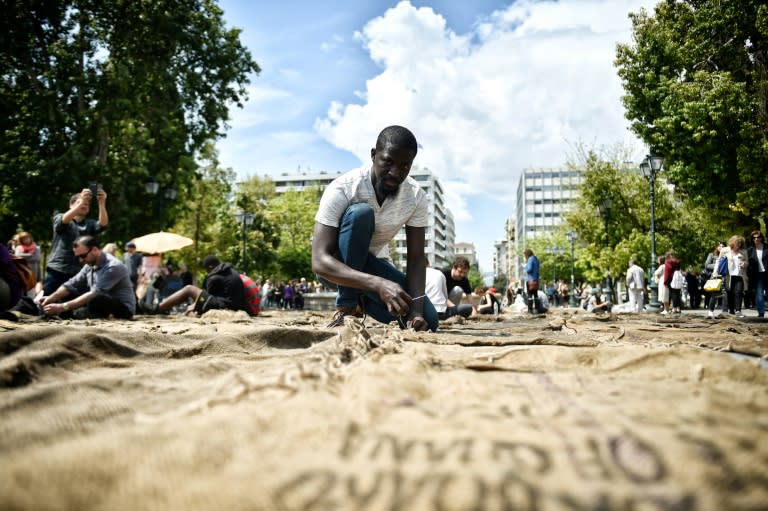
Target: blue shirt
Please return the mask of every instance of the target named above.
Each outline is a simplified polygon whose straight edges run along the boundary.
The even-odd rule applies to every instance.
[[[526,264],[526,268],[527,280],[532,281],[539,281],[539,276],[540,268],[539,261],[535,255],[531,255],[527,260]]]
[[[102,256],[98,262],[98,266],[84,265],[76,275],[62,285],[72,294],[80,295],[89,291],[103,293],[108,295],[122,303],[134,314],[136,302],[133,286],[130,279],[128,270],[124,264],[112,255],[102,252]]]

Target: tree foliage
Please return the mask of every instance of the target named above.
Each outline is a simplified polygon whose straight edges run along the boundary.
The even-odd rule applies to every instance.
[[[239,41],[239,30],[224,27],[221,9],[211,0],[13,0],[5,2],[0,25],[0,117],[3,123],[0,144],[0,228],[7,233],[20,225],[36,233],[49,233],[51,212],[65,208],[70,194],[80,190],[91,181],[101,181],[109,195],[110,239],[123,240],[164,227],[144,191],[144,179],[153,175],[163,187],[173,184],[180,192],[177,202],[165,204],[165,217],[171,221],[196,188],[198,179],[196,157],[206,142],[222,137],[230,106],[242,104],[250,74],[260,69]]]
[[[584,177],[580,195],[572,211],[566,215],[566,224],[549,239],[540,240],[539,254],[548,245],[567,246],[565,232],[570,229],[578,235],[575,252],[577,276],[589,282],[602,282],[607,271],[615,278],[625,274],[629,259],[634,258],[647,271],[651,268],[650,207],[650,184],[635,168],[624,165],[626,150],[619,148],[603,154],[582,148],[568,165],[582,170]],[[722,238],[726,227],[712,219],[708,208],[677,194],[677,189],[660,173],[655,182],[655,224],[657,257],[671,250],[677,254],[684,268],[701,269],[707,253],[711,250],[716,240]],[[601,215],[600,206],[607,198],[612,206],[606,218]]]
[[[768,8],[763,0],[666,0],[658,4],[652,16],[644,10],[631,15],[634,33],[634,44],[618,44],[616,64],[626,93],[623,101],[634,131],[657,152],[664,155],[667,174],[680,196],[710,208],[709,217],[722,217],[736,229],[747,230],[768,212],[768,103]]]
[[[231,212],[232,219],[237,211],[253,213],[253,224],[245,229],[245,256],[238,259],[243,270],[256,275],[274,275],[278,272],[277,259],[277,251],[280,246],[280,237],[278,228],[272,223],[270,211],[271,204],[275,199],[275,182],[268,178],[262,178],[255,176],[239,184],[235,199],[234,208]],[[242,231],[238,239],[242,242]]]

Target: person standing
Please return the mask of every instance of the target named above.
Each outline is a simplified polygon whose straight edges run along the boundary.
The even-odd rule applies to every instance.
[[[724,286],[726,290],[728,313],[734,314],[738,317],[743,317],[742,308],[744,290],[749,288],[749,283],[747,275],[747,262],[748,260],[744,237],[738,235],[734,235],[729,238],[727,247],[721,250],[720,257],[727,259],[727,266],[728,274],[724,278]],[[725,304],[723,308],[725,311]]]
[[[131,319],[135,311],[136,301],[127,268],[120,260],[101,250],[99,240],[92,236],[81,236],[74,241],[72,251],[74,255],[82,264],[81,270],[51,294],[44,297],[40,305],[46,315],[70,316],[74,310],[81,308],[86,310],[85,316],[94,318],[121,319]]]
[[[665,254],[664,273],[664,286],[668,289],[669,297],[669,301],[671,308],[671,313],[677,314],[681,314],[682,298],[682,290],[685,280],[682,274],[680,262],[674,252],[670,251]]]
[[[765,313],[765,293],[768,281],[768,252],[764,243],[764,238],[761,231],[756,230],[751,233],[753,246],[748,249],[748,279],[750,283],[751,289],[755,294],[754,302],[758,313],[758,317],[763,318]]]
[[[538,259],[530,248],[524,249],[524,255],[526,259],[526,287],[528,299],[528,309],[530,314],[536,313],[537,314],[544,312],[538,293],[539,289],[540,268],[540,264]]]
[[[702,280],[705,282],[710,279],[715,275],[716,267],[721,249],[725,247],[725,242],[719,240],[712,251],[707,255],[702,273]],[[713,311],[714,307],[709,306],[711,300],[716,300],[721,296],[721,291],[716,291],[716,292],[704,290],[704,308]]]
[[[425,192],[409,174],[418,149],[416,138],[408,129],[400,126],[389,126],[380,132],[375,147],[371,149],[371,163],[336,178],[324,191],[315,218],[316,222],[312,244],[312,268],[320,278],[337,285],[336,312],[328,327],[343,326],[345,316],[361,317],[366,314],[385,324],[398,320],[403,327],[436,331],[438,326],[438,313],[428,298],[415,300],[425,294],[426,255],[424,251],[425,231],[428,224],[428,199]],[[388,245],[403,225],[406,231],[407,255],[407,273],[401,273],[389,259]]]
[[[626,282],[628,290],[628,297],[630,305],[630,311],[638,313],[642,312],[644,308],[645,278],[645,274],[643,268],[638,265],[634,259],[628,260],[628,269],[626,277]]]
[[[669,314],[670,306],[670,302],[669,287],[665,284],[666,280],[665,270],[666,268],[665,262],[667,261],[664,255],[658,257],[657,263],[658,265],[654,272],[653,276],[657,283],[658,299],[662,304],[663,308],[660,314],[665,315]]]
[[[69,203],[69,210],[55,215],[53,221],[53,238],[50,257],[46,267],[46,276],[44,284],[44,296],[52,295],[63,284],[80,272],[81,266],[72,249],[74,241],[81,236],[94,236],[102,232],[108,226],[108,217],[106,205],[107,193],[101,188],[97,189],[98,214],[98,220],[86,219],[93,197],[90,188],[85,188],[80,192],[71,196]]]
[[[135,290],[137,286],[139,271],[142,264],[142,253],[137,252],[135,242],[129,241],[124,246],[123,261],[129,272],[130,279]]]

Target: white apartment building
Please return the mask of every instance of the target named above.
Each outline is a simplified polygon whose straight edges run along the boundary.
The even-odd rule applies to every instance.
[[[469,261],[470,267],[479,270],[479,266],[476,248],[473,243],[465,242],[459,242],[455,244],[455,256],[463,256]],[[452,264],[452,259],[448,264],[448,265]]]
[[[515,225],[514,218],[508,218],[505,223],[505,237],[496,241],[494,245],[495,251],[494,250],[493,273],[494,276],[505,275],[509,280],[514,273],[514,267],[517,261],[516,254],[516,244]]]
[[[523,253],[527,240],[548,235],[563,222],[563,216],[574,206],[583,179],[582,170],[563,167],[554,168],[527,168],[522,171],[517,191],[515,226],[516,237],[513,263],[508,276],[517,280],[521,279],[524,266]]]
[[[425,231],[425,251],[431,267],[440,268],[452,263],[454,255],[455,233],[455,226],[453,215],[445,202],[445,196],[443,187],[438,178],[427,168],[422,168],[414,166],[410,173],[410,177],[414,178],[425,192],[429,200],[429,224]],[[284,174],[274,179],[276,187],[276,193],[280,194],[292,189],[299,191],[311,187],[318,187],[322,190],[341,173],[318,172],[318,173]],[[394,251],[391,255],[397,266],[404,270],[407,252],[405,229],[403,227],[393,241]]]

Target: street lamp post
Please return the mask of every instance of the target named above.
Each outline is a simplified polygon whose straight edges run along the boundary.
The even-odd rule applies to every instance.
[[[244,267],[246,258],[246,229],[252,226],[254,221],[254,213],[241,211],[234,214],[237,221],[242,227],[242,249],[240,263],[240,267],[241,271],[245,271]]]
[[[574,248],[574,244],[577,237],[575,231],[569,231],[567,234],[567,239],[569,240],[571,247],[571,265],[570,288],[570,300],[569,306],[574,308],[578,306],[576,300],[575,291],[575,269]]]
[[[642,173],[649,181],[650,193],[650,225],[651,247],[651,259],[648,280],[651,293],[650,299],[649,308],[653,310],[658,310],[661,306],[658,300],[658,284],[653,281],[653,275],[655,271],[657,258],[656,251],[655,212],[655,179],[657,175],[663,167],[663,157],[650,153],[639,166]]]
[[[155,197],[156,202],[157,202],[158,216],[160,223],[160,230],[163,230],[165,226],[164,211],[165,201],[171,202],[176,199],[178,193],[173,184],[166,187],[160,193],[160,183],[151,175],[144,183],[146,193]]]
[[[606,196],[598,206],[600,213],[604,221],[604,227],[605,233],[604,244],[605,250],[609,249],[608,225],[612,208],[612,200]],[[612,288],[612,284],[609,273],[606,273],[606,276],[604,286],[606,298],[609,302],[613,303]]]

